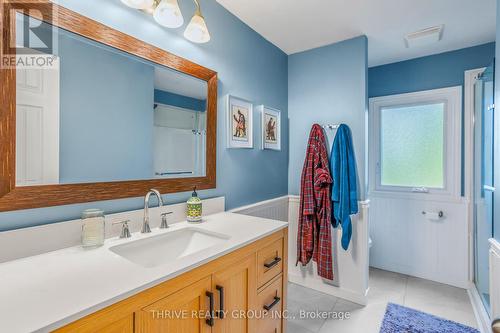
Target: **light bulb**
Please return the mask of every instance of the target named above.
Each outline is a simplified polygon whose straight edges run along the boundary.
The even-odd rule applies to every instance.
[[[184,21],[181,11],[178,4],[177,0],[162,0],[159,4],[154,11],[153,16],[156,22],[161,25],[165,27],[172,28],[177,28],[183,25]]]
[[[210,41],[210,35],[205,21],[202,15],[195,13],[187,27],[184,33],[184,37],[189,40],[195,43],[205,43]]]
[[[154,0],[121,0],[122,2],[123,3],[128,6],[135,9],[146,9],[152,7],[154,3]]]

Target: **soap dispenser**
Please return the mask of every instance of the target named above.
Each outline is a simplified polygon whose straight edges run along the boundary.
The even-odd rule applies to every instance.
[[[187,202],[187,221],[190,222],[194,223],[198,223],[202,221],[202,202],[198,195],[196,191],[196,187],[194,187],[193,192],[191,197]]]

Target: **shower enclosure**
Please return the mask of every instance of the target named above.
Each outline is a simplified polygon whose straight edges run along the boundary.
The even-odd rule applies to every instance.
[[[494,197],[495,193],[494,180],[494,67],[493,64],[482,73],[478,77],[475,83],[474,90],[475,95],[474,120],[474,178],[473,182],[474,190],[473,196],[474,210],[474,242],[475,284],[487,311],[490,311],[489,278],[489,239],[493,237],[494,233]]]

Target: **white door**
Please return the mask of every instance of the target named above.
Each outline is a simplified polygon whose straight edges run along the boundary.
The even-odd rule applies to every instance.
[[[54,67],[50,69],[18,69],[16,79],[17,83],[16,118],[16,186],[24,186],[46,184],[59,184],[59,123],[60,119],[59,102],[59,59],[54,60]]]

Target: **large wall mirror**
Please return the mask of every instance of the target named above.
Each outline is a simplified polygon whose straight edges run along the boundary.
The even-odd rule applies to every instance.
[[[50,55],[50,63],[42,67],[20,65],[2,69],[2,84],[9,89],[3,91],[0,131],[2,161],[0,211],[138,196],[142,195],[152,186],[164,193],[188,190],[195,186],[202,189],[215,187],[215,161],[217,78],[216,73],[63,8],[47,2],[42,2],[43,6],[34,11],[26,4],[12,4],[12,8],[3,13],[4,22],[10,22],[10,31],[4,33],[4,45],[15,42],[17,54]],[[38,49],[32,39],[27,43],[26,27],[37,27],[36,35],[41,41],[53,40],[50,52]],[[57,11],[56,21],[51,15]]]

